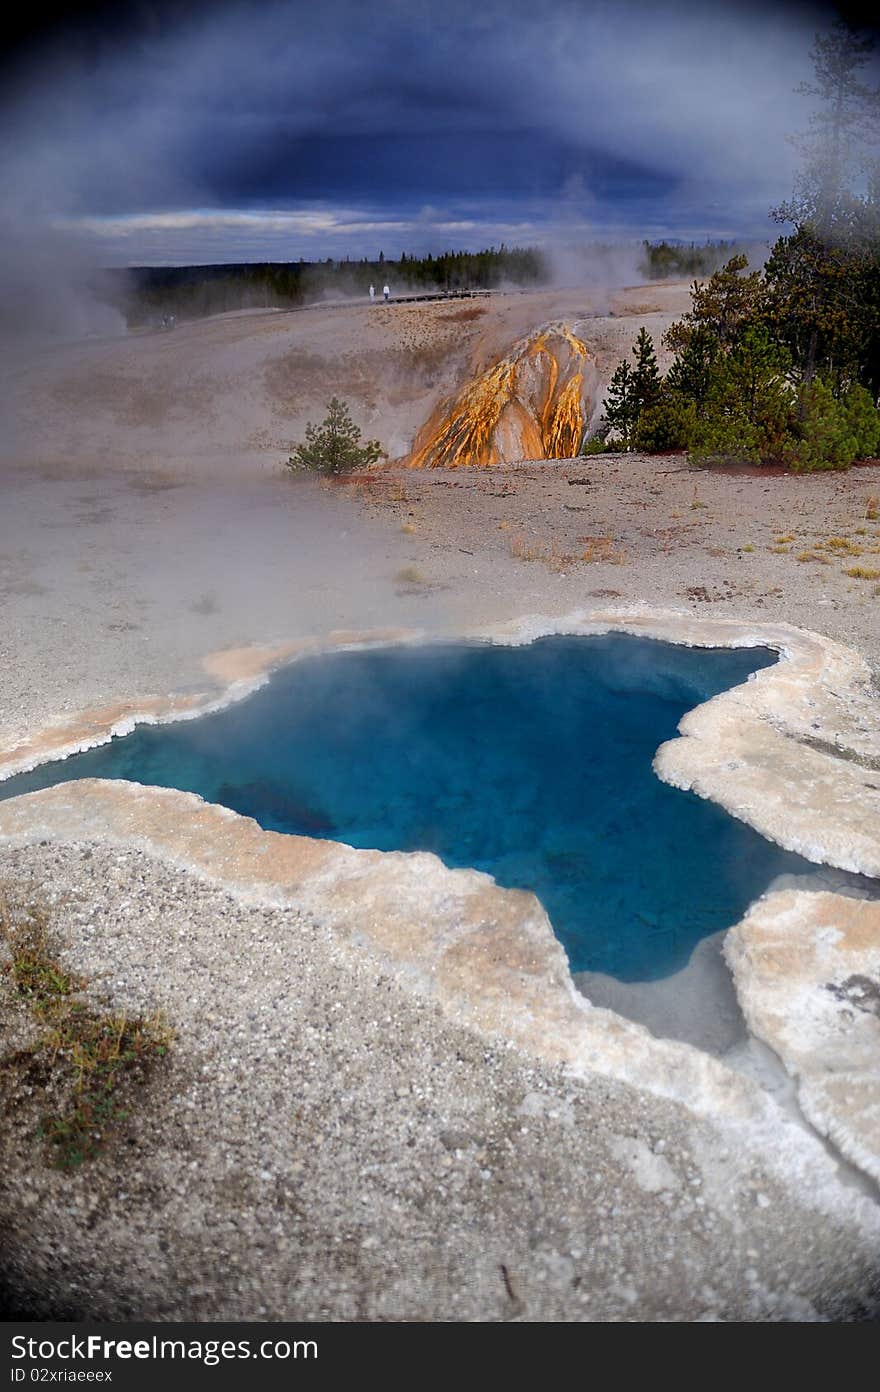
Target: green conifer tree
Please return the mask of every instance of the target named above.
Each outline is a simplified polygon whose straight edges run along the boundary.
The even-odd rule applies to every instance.
[[[320,427],[308,422],[305,443],[298,444],[286,464],[291,471],[311,470],[329,474],[337,474],[369,466],[385,456],[385,452],[377,440],[370,440],[361,445],[361,430],[355,424],[345,403],[334,397],[328,404],[328,414]]]
[[[659,372],[652,338],[644,326],[640,330],[632,351],[636,361],[635,369],[632,375],[632,397],[636,424],[642,411],[656,403],[660,395],[661,385]]]
[[[627,360],[623,360],[619,364],[611,379],[605,401],[603,419],[609,431],[619,435],[625,449],[629,449],[630,438],[636,421],[636,414],[634,410],[633,381],[633,373]]]
[[[668,391],[693,402],[696,408],[703,407],[712,384],[713,364],[720,351],[716,339],[704,326],[698,325],[692,331],[685,346],[674,361],[665,379],[665,385]]]
[[[760,313],[763,296],[763,283],[760,271],[746,273],[749,259],[743,254],[736,254],[703,284],[695,281],[691,289],[692,307],[682,318],[671,325],[664,337],[664,344],[678,354],[687,348],[692,338],[698,334],[712,339],[719,350],[728,351]]]

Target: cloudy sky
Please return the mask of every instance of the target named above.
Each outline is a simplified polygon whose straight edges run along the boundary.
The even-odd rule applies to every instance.
[[[614,238],[772,237],[767,209],[790,192],[794,154],[785,136],[804,127],[809,103],[792,90],[810,73],[809,50],[814,32],[835,18],[828,5],[625,0],[303,0],[123,5],[82,7],[19,34],[6,51],[0,141],[6,236],[28,246],[39,232],[74,240],[107,264],[204,262],[386,255],[458,247]]]

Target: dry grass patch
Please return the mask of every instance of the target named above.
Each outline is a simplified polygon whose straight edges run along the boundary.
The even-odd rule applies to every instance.
[[[623,564],[626,560],[626,554],[617,548],[613,537],[605,536],[583,537],[577,539],[585,548],[580,559],[588,563],[606,562],[612,564]]]
[[[511,537],[509,544],[510,554],[516,559],[528,562],[540,562],[548,566],[550,570],[556,573],[566,572],[577,564],[579,559],[585,559],[563,549],[558,543],[541,538],[531,538],[521,533]]]
[[[848,538],[840,536],[835,536],[827,538],[825,542],[820,544],[835,554],[842,556],[857,556],[862,554],[862,548]]]
[[[870,580],[880,580],[880,569],[861,565],[857,565],[845,569],[844,574],[851,578]]]
[[[174,1036],[158,1012],[145,1017],[100,1009],[82,996],[88,982],[62,965],[52,944],[48,909],[38,903],[16,899],[5,889],[0,892],[0,937],[9,955],[4,967],[19,1001],[25,1005],[38,1031],[36,1042],[0,1060],[6,1081],[12,1073],[29,1088],[38,1083],[55,1106],[43,1115],[38,1134],[45,1140],[52,1167],[66,1172],[77,1168],[99,1150],[110,1133],[130,1115],[140,1092],[158,1061],[166,1057]]]

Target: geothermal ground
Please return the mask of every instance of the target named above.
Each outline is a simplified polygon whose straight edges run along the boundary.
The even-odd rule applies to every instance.
[[[0,840],[0,882],[49,903],[62,951],[118,1009],[161,1008],[177,1033],[168,1064],[107,1149],[71,1176],[47,1168],[35,1134],[41,1095],[18,1084],[10,1059],[28,1033],[3,976],[7,1023],[2,1198],[3,1299],[8,1310],[45,1317],[432,1319],[793,1319],[865,1314],[875,1293],[880,1250],[875,1198],[806,1130],[758,1110],[741,1135],[736,1119],[639,1084],[568,1067],[440,1006],[376,947],[372,931],[340,933],[318,904],[256,902],[163,857],[148,839],[87,831],[10,834]],[[687,305],[686,288],[664,284],[599,297],[588,291],[498,295],[486,300],[245,315],[5,358],[0,543],[0,756],[50,727],[82,728],[81,713],[220,693],[228,679],[259,669],[260,657],[205,661],[214,653],[378,626],[443,635],[523,618],[648,604],[683,616],[800,625],[880,661],[880,465],[812,477],[691,470],[683,458],[610,457],[469,471],[387,469],[376,482],[331,486],[283,474],[285,454],[334,393],[350,402],[357,422],[402,460],[435,407],[536,326],[573,320],[605,380],[643,322],[658,335]]]

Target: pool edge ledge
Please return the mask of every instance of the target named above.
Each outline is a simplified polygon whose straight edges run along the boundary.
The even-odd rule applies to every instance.
[[[436,1002],[447,1017],[502,1039],[580,1075],[603,1074],[662,1094],[707,1115],[759,1120],[766,1115],[768,1099],[754,1084],[690,1045],[654,1037],[645,1027],[587,1001],[575,988],[564,951],[539,900],[529,891],[503,889],[483,871],[447,868],[433,853],[360,850],[336,842],[265,831],[253,820],[185,792],[111,779],[69,782],[0,802],[0,840],[16,844],[85,842],[138,850],[180,868],[256,907],[290,908],[315,918],[337,936],[367,950],[410,989]]]
[[[861,1171],[880,1183],[880,903],[822,892],[788,890],[771,893],[755,903],[740,922],[727,932],[723,949],[750,1032],[771,1047],[795,1082],[799,1105],[808,1122]]]
[[[880,1214],[875,1203],[840,1187],[836,1162],[807,1129],[784,1113],[760,1084],[689,1044],[654,1036],[644,1027],[585,999],[575,988],[563,950],[538,899],[528,891],[501,889],[489,875],[473,870],[450,870],[433,854],[358,850],[338,843],[265,831],[254,821],[188,793],[108,780],[84,780],[62,784],[0,803],[0,840],[13,845],[90,843],[142,852],[224,891],[254,907],[288,908],[315,919],[339,941],[372,958],[407,990],[438,1007],[444,1017],[586,1081],[605,1078],[674,1102],[726,1132],[726,1146],[749,1147],[782,1178],[806,1177],[819,1209],[839,1213],[841,1203],[880,1236]]]

